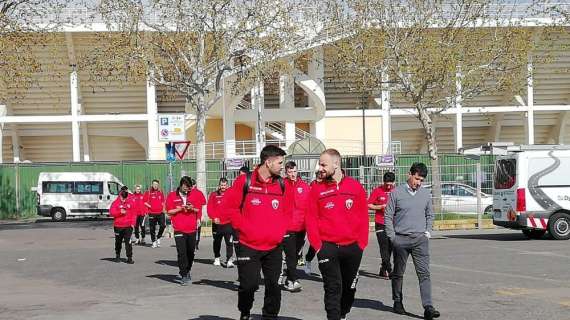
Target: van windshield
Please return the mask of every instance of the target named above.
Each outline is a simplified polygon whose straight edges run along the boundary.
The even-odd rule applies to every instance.
[[[510,189],[515,185],[516,181],[516,159],[502,159],[497,161],[495,165],[494,176],[494,189]]]

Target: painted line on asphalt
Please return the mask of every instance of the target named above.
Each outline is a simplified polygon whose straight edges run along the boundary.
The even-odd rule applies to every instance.
[[[558,285],[565,284],[570,284],[570,281],[567,280],[553,279],[542,277],[527,276],[523,275],[514,274],[498,272],[486,271],[466,268],[456,267],[438,264],[431,263],[430,267],[454,271],[483,274],[488,275],[518,279],[530,280],[540,282],[547,282]]]

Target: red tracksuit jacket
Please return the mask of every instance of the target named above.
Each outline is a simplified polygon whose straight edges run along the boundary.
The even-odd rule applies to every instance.
[[[190,201],[194,207],[199,209],[198,216],[199,214],[199,219],[201,219],[203,212],[203,208],[206,204],[207,203],[206,198],[203,192],[198,189],[194,187],[189,191],[188,196]]]
[[[149,190],[144,193],[143,199],[144,203],[148,203],[151,207],[147,210],[149,214],[156,214],[154,215],[161,214],[163,211],[164,204],[165,200],[164,195],[160,190],[155,191],[153,190]]]
[[[184,209],[184,210],[176,214],[171,216],[171,220],[173,227],[174,231],[186,233],[191,233],[196,232],[197,228],[197,223],[201,218],[201,211],[197,212],[192,211]],[[178,191],[174,191],[169,193],[166,200],[166,210],[169,211],[183,205],[184,203],[182,196]],[[186,195],[187,203],[191,204],[195,208],[199,208],[199,203],[193,199],[191,199],[191,191]]]
[[[131,227],[135,224],[138,211],[137,206],[133,198],[130,195],[126,200],[122,200],[119,196],[112,204],[109,210],[110,216],[114,217],[114,227],[122,228]],[[121,214],[121,209],[126,209],[126,214]]]
[[[310,188],[307,183],[302,180],[303,179],[298,178],[295,182],[289,179],[285,179],[285,183],[287,187],[293,189],[294,199],[294,209],[292,213],[292,217],[287,229],[287,231],[294,232],[299,232],[305,230],[305,213],[307,209],[309,196]]]
[[[377,205],[385,205],[388,203],[390,190],[389,190],[383,185],[374,189],[368,199],[367,203]],[[375,223],[384,225],[385,223],[384,213],[385,209],[381,209],[379,210],[375,210]]]
[[[223,215],[220,211],[221,204],[226,193],[227,192],[215,191],[210,194],[207,205],[207,211],[208,215],[211,220],[217,219],[221,220],[219,224],[226,224],[230,223],[229,217],[227,215]]]
[[[320,250],[323,241],[331,242],[340,245],[347,245],[356,242],[363,251],[368,243],[369,224],[368,219],[368,210],[366,200],[366,192],[360,183],[351,177],[344,176],[338,185],[335,181],[328,181],[315,184],[311,189],[309,199],[309,205],[306,215],[307,232],[309,241],[312,247],[316,250]]]
[[[144,204],[144,199],[143,201],[144,195],[141,193],[137,194],[136,192],[129,196],[132,197],[133,200],[136,206],[137,212],[137,216],[143,216],[147,213],[147,209],[148,209]]]
[[[225,194],[220,208],[222,216],[227,216],[231,222],[234,229],[238,231],[240,243],[256,250],[265,251],[272,250],[282,242],[292,215],[294,198],[291,188],[285,186],[284,193],[277,179],[271,179],[267,181],[261,181],[257,168],[251,173],[251,183],[242,208],[240,210],[243,194],[243,188],[246,182],[246,175],[239,176]]]

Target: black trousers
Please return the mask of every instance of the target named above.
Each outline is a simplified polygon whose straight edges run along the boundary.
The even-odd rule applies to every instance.
[[[309,246],[309,248],[306,255],[305,254],[305,259],[307,262],[311,262],[314,258],[316,254],[316,253],[315,249],[311,246]]]
[[[120,255],[122,247],[122,243],[125,242],[126,255],[128,258],[132,258],[133,252],[132,245],[130,241],[132,235],[133,229],[132,227],[114,227],[115,239],[115,249],[116,255]]]
[[[392,266],[390,261],[392,253],[392,244],[390,240],[385,231],[385,225],[377,223],[375,225],[375,231],[379,247],[381,259],[381,271],[386,271],[390,274],[392,271]]]
[[[176,245],[178,262],[179,269],[179,273],[183,278],[190,273],[194,260],[195,254],[196,232],[190,233],[184,233],[176,231],[174,233],[174,237]]]
[[[328,242],[323,242],[321,249],[317,254],[320,270],[323,278],[324,290],[324,302],[328,320],[339,320],[348,314],[353,304],[358,280],[358,272],[363,253],[356,243],[349,245],[343,246]]]
[[[296,270],[297,272],[297,263],[302,251],[304,243],[305,235],[305,231],[299,232],[288,232],[285,236],[283,242],[283,250],[285,254],[286,270],[287,281],[296,281],[297,279]]]
[[[137,218],[135,226],[135,235],[136,239],[139,239],[139,233],[141,237],[142,235],[142,240],[143,238],[144,240],[146,231],[145,224],[145,216],[137,216]]]
[[[277,281],[281,272],[282,250],[281,245],[269,251],[260,251],[246,246],[240,243],[238,253],[238,277],[240,282],[238,292],[238,308],[241,313],[245,314],[249,314],[254,302],[254,294],[259,286],[260,271],[263,271],[265,290],[262,314],[263,319],[276,319],[280,310],[281,300],[281,291]]]
[[[165,215],[166,214],[163,213],[159,214],[150,214],[148,215],[149,219],[149,225],[151,240],[153,242],[157,239],[158,239],[162,238],[166,225],[166,220]],[[156,229],[157,223],[159,226],[158,235],[156,235]]]
[[[213,249],[215,258],[219,258],[221,255],[221,245],[223,239],[226,245],[226,256],[228,261],[233,255],[233,245],[232,241],[233,231],[231,224],[212,224],[213,244]]]

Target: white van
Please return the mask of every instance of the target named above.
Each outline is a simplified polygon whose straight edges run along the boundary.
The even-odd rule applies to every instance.
[[[570,239],[570,146],[554,145],[536,145],[534,146],[517,146],[509,147],[507,155],[498,157],[495,163],[493,193],[493,223],[498,226],[514,229],[520,229],[529,238],[540,238],[548,231],[553,238],[563,240]]]
[[[49,216],[55,221],[65,221],[67,217],[75,216],[88,217],[103,215],[108,215],[111,204],[118,196],[120,189],[123,185],[121,181],[111,174],[104,172],[44,172],[39,174],[37,188],[33,188],[37,193],[37,214],[41,216]]]

